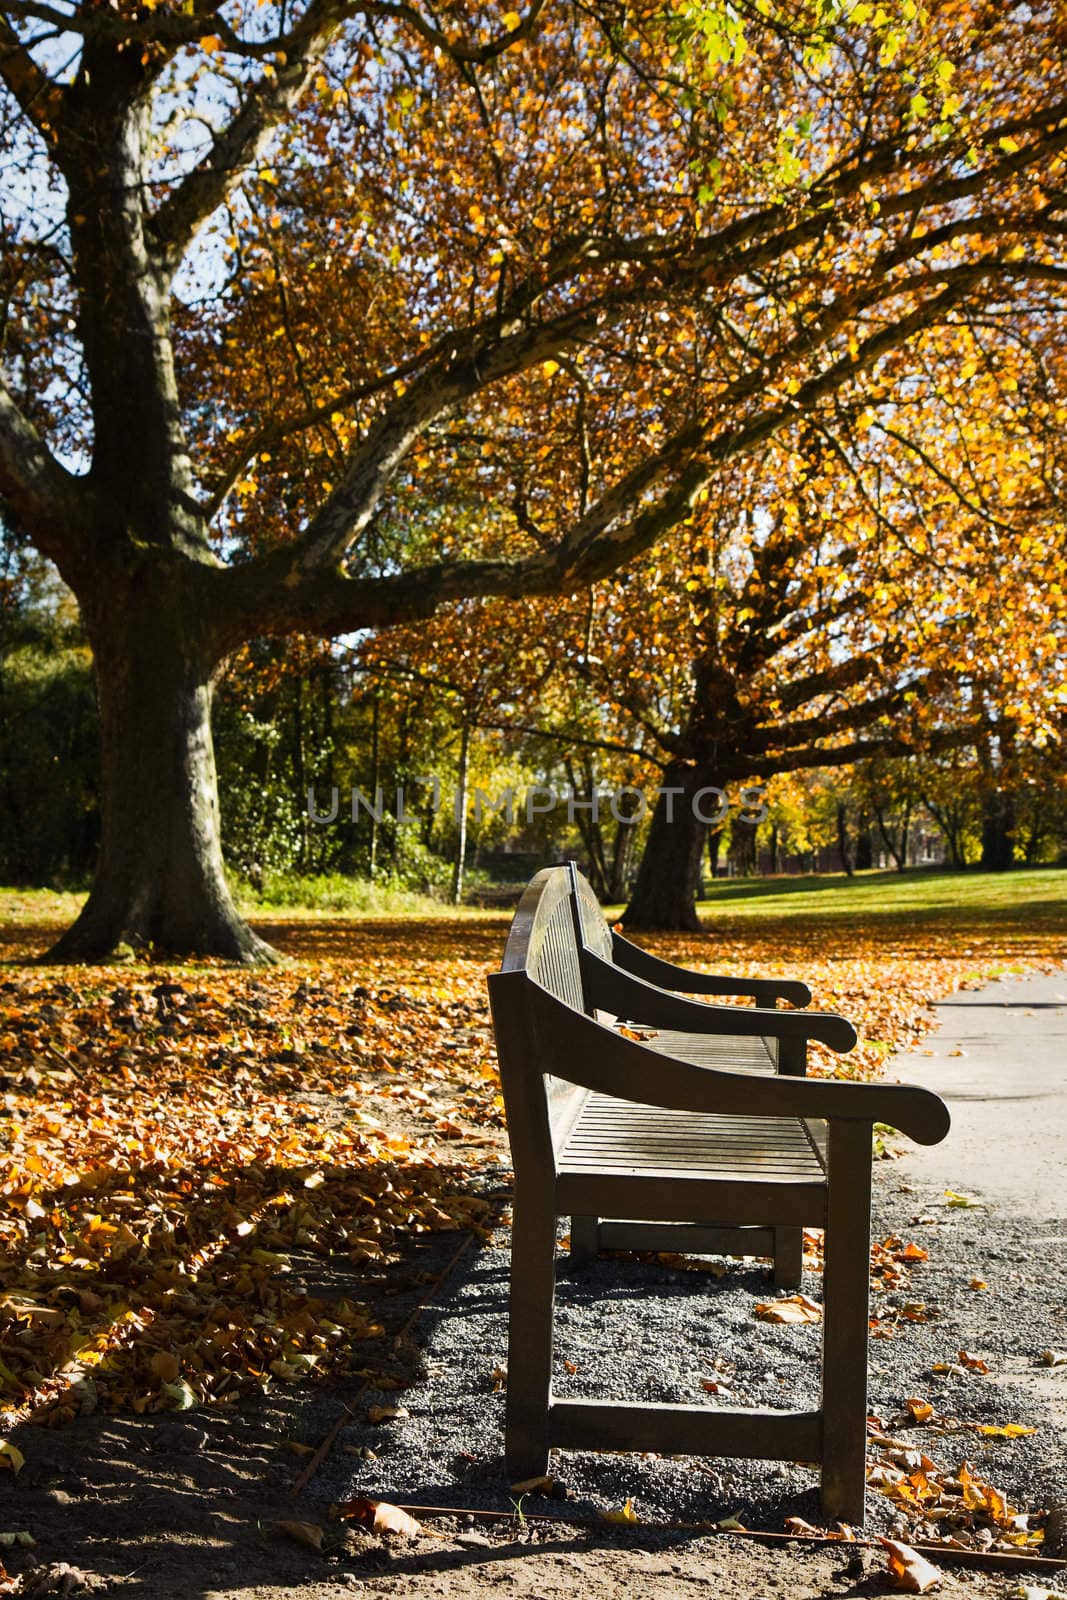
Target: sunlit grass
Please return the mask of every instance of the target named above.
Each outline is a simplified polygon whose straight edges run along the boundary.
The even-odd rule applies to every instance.
[[[989,920],[990,924],[1040,922],[1044,928],[1067,928],[1067,870],[1052,868],[1033,868],[1001,873],[920,869],[907,872],[868,872],[849,878],[843,874],[717,879],[697,908],[708,929],[744,922],[810,919],[853,924],[895,919],[918,923]]]

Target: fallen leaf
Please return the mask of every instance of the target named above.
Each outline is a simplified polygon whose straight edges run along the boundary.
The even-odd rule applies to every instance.
[[[934,1408],[931,1403],[919,1397],[912,1397],[905,1400],[905,1407],[915,1422],[922,1423],[930,1420],[934,1414]]]
[[[978,1426],[976,1431],[986,1436],[1011,1438],[1034,1434],[1038,1428],[1010,1423],[1002,1426],[987,1424]]]
[[[33,1548],[36,1544],[36,1539],[27,1531],[20,1530],[13,1532],[0,1532],[0,1549],[10,1549],[16,1547]]]
[[[786,1324],[819,1323],[822,1319],[822,1307],[802,1294],[798,1294],[769,1302],[760,1303],[755,1306],[755,1316],[769,1322]]]
[[[390,1421],[396,1421],[408,1419],[411,1415],[407,1408],[400,1406],[391,1407],[374,1404],[368,1408],[367,1419],[371,1424],[378,1424]]]
[[[624,1504],[621,1508],[607,1510],[600,1513],[600,1520],[613,1524],[636,1524],[637,1518],[633,1505],[632,1499],[628,1497]]]
[[[719,1521],[716,1525],[721,1531],[732,1532],[743,1532],[747,1531],[744,1524],[734,1515]]]
[[[511,1485],[510,1492],[515,1495],[533,1494],[538,1495],[550,1495],[555,1487],[555,1478],[550,1475],[543,1475],[533,1477]]]
[[[275,1524],[275,1529],[288,1537],[321,1553],[324,1534],[320,1526],[302,1521],[280,1521]]]
[[[152,1371],[157,1377],[166,1382],[172,1382],[178,1378],[180,1370],[180,1363],[173,1353],[165,1350],[159,1350],[154,1353],[150,1360],[149,1364]]]
[[[182,1411],[195,1407],[197,1403],[197,1396],[188,1383],[183,1380],[175,1383],[165,1382],[161,1383],[161,1392],[166,1398],[169,1408]]]
[[[947,1189],[943,1194],[949,1207],[962,1208],[979,1208],[984,1206],[984,1202],[974,1197]]]
[[[973,1290],[978,1291],[986,1289],[988,1285],[986,1281],[976,1277],[969,1280],[968,1287]]]
[[[394,1533],[408,1537],[417,1537],[422,1531],[421,1523],[400,1508],[390,1503],[360,1497],[344,1503],[337,1508],[339,1515],[351,1518],[379,1533]]]
[[[784,1519],[784,1525],[788,1532],[798,1535],[823,1537],[823,1531],[799,1516],[789,1516]]]
[[[1041,1354],[1041,1360],[1042,1364],[1052,1367],[1067,1365],[1067,1351],[1052,1349],[1045,1349]]]
[[[907,1592],[924,1593],[939,1585],[943,1579],[941,1573],[919,1553],[907,1545],[885,1537],[880,1537],[880,1543],[888,1550],[887,1573],[896,1587]]]
[[[5,1464],[10,1467],[14,1475],[17,1475],[25,1464],[25,1457],[18,1447],[6,1440],[0,1440],[0,1459]]]
[[[957,1352],[957,1360],[966,1369],[984,1374],[989,1372],[989,1366],[985,1361],[962,1349]]]

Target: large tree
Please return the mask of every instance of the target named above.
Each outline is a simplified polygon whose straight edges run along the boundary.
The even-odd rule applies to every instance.
[[[970,306],[999,316],[1014,291],[1058,284],[1067,106],[1048,66],[1059,57],[1062,23],[1034,9],[958,3],[926,13],[894,8],[761,7],[741,33],[734,9],[536,0],[522,13],[375,0],[309,0],[299,5],[8,0],[0,12],[4,210],[0,495],[4,515],[56,564],[78,599],[94,654],[103,734],[102,839],[95,883],[81,916],[52,953],[58,959],[102,958],[120,941],[255,960],[271,954],[237,917],[222,872],[209,708],[219,668],[245,640],[268,633],[340,634],[427,615],[449,598],[562,591],[590,582],[653,544],[731,462],[836,398],[853,405],[890,354]],[[478,507],[457,526],[447,511],[459,501]]]

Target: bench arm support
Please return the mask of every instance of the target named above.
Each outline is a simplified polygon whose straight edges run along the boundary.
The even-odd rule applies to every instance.
[[[938,1095],[918,1086],[758,1075],[696,1065],[658,1053],[601,1025],[530,981],[527,999],[536,1045],[532,1055],[540,1070],[586,1089],[642,1104],[686,1111],[734,1115],[881,1122],[898,1129],[920,1144],[936,1144],[946,1136],[950,1123],[948,1109]],[[512,975],[500,973],[488,981],[494,986]],[[509,995],[509,1004],[520,997]]]
[[[644,1026],[747,1037],[759,1036],[784,1040],[818,1040],[838,1052],[850,1051],[858,1041],[855,1029],[846,1018],[830,1013],[713,1005],[706,1002],[687,999],[626,972],[585,948],[581,954],[583,979],[589,1004]]]
[[[693,994],[752,996],[759,1006],[771,1007],[780,999],[798,1007],[806,1007],[813,997],[807,984],[799,980],[734,977],[698,972],[661,959],[613,931],[612,936],[612,959],[619,968],[661,988]]]

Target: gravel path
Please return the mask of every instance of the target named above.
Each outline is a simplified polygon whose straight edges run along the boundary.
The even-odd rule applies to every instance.
[[[896,1437],[922,1447],[940,1467],[955,1468],[966,1458],[1020,1509],[1046,1507],[1067,1481],[1067,1431],[1063,1426],[1067,1368],[1041,1366],[1041,1351],[1067,1348],[1067,1201],[1055,1190],[1056,1207],[1035,1216],[1032,1192],[1022,1201],[1001,1189],[972,1208],[951,1205],[944,1194],[952,1164],[948,1142],[943,1167],[929,1157],[875,1163],[875,1236],[916,1243],[930,1258],[907,1267],[906,1280],[876,1294],[871,1309],[894,1336],[871,1340],[870,1405]],[[719,1404],[806,1406],[818,1404],[819,1328],[770,1325],[755,1318],[754,1303],[775,1294],[763,1264],[731,1261],[723,1275],[620,1260],[573,1267],[560,1257],[555,1387],[560,1395],[716,1403],[701,1387],[703,1377],[723,1383]],[[508,1259],[505,1234],[467,1259],[431,1303],[416,1329],[426,1360],[426,1377],[408,1392],[367,1396],[367,1404],[404,1405],[409,1417],[375,1425],[360,1419],[345,1429],[312,1486],[315,1499],[338,1500],[361,1494],[400,1501],[509,1510],[512,1500],[501,1457]],[[564,1516],[621,1506],[630,1497],[641,1519],[687,1521],[738,1515],[748,1526],[780,1529],[787,1514],[818,1520],[817,1474],[810,1468],[774,1463],[567,1452],[553,1457],[553,1469],[569,1496],[551,1508]],[[1055,1004],[1013,1016],[1010,1071],[1024,1072],[1029,1042],[1064,1021]],[[989,1168],[1033,1120],[1033,1103],[1018,1097],[1001,1105]],[[965,1423],[1010,1423],[1037,1427],[1037,1433],[1012,1440],[983,1438]],[[935,1364],[956,1365],[960,1349],[986,1361],[991,1372],[933,1373]],[[895,1515],[889,1500],[868,1494],[868,1526],[888,1529]],[[935,1419],[924,1427],[901,1419],[912,1396],[931,1403]],[[820,1274],[806,1272],[803,1292],[821,1299]],[[953,1047],[945,1021],[935,1046],[942,1060]],[[893,1076],[914,1077],[903,1057],[893,1062]],[[965,1017],[973,1047],[975,1020],[970,1010]]]

